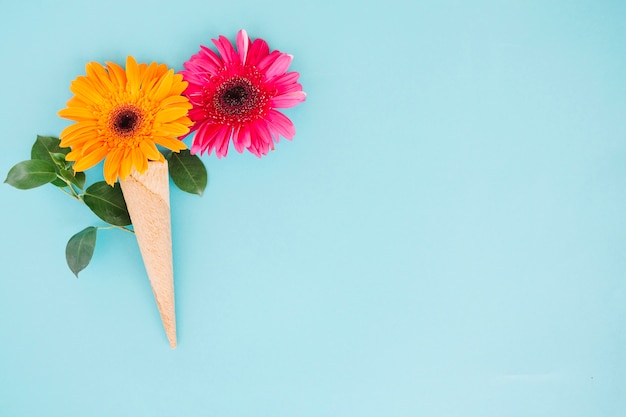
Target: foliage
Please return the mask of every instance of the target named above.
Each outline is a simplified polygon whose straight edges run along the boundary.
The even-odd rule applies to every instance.
[[[89,226],[71,237],[66,246],[66,261],[71,271],[78,277],[78,273],[87,267],[92,258],[95,248],[98,230],[116,228],[133,234],[131,221],[121,189],[118,181],[112,187],[102,180],[86,187],[86,176],[84,172],[73,172],[73,162],[64,159],[71,149],[61,148],[59,139],[51,136],[38,136],[31,150],[31,159],[20,162],[9,170],[5,183],[22,190],[32,189],[49,183],[88,207],[94,214],[110,225],[104,226]],[[183,191],[201,196],[206,187],[208,178],[206,168],[199,158],[188,151],[177,153],[168,151],[165,155],[169,163],[169,173],[174,183]]]

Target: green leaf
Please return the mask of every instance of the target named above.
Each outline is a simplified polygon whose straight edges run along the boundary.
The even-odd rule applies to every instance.
[[[74,175],[75,182],[73,181],[81,190],[84,189],[85,184],[86,180],[86,174],[83,172],[75,172]]]
[[[55,163],[52,154],[63,154],[63,159],[70,152],[70,148],[60,148],[60,139],[55,137],[47,136],[38,136],[31,150],[31,159],[43,160],[48,162]]]
[[[64,178],[72,183],[78,187],[82,190],[84,186],[86,177],[84,172],[77,172],[75,175],[72,171],[64,169],[60,169],[60,175]],[[65,182],[63,186],[68,186]]]
[[[115,183],[114,187],[112,187],[102,180],[93,184],[86,189],[84,197],[85,204],[101,219],[113,225],[120,226],[125,226],[131,224],[130,217],[128,213],[127,208],[119,183]]]
[[[51,184],[61,188],[66,187],[67,187],[67,183],[61,179],[57,178],[51,182]]]
[[[61,153],[50,153],[50,156],[52,160],[59,169],[65,169],[69,164],[65,159],[65,154]]]
[[[174,183],[183,191],[193,194],[202,195],[207,185],[208,177],[206,168],[198,156],[191,154],[189,150],[182,150],[180,153],[172,152],[166,155],[169,165],[169,173]]]
[[[78,273],[84,269],[91,261],[95,248],[97,233],[97,227],[90,226],[70,238],[66,247],[66,258],[68,266],[78,279]]]
[[[57,178],[55,166],[50,162],[39,160],[27,160],[19,163],[12,167],[7,176],[5,182],[19,189],[31,189],[43,185],[52,181]]]
[[[68,168],[68,164],[65,160],[65,156],[70,152],[70,148],[60,148],[60,139],[49,136],[38,136],[31,150],[31,159],[36,160],[40,160],[52,163],[60,168]],[[65,187],[68,185],[62,180],[58,178],[52,181],[52,184],[58,187]],[[58,170],[57,173],[61,173]]]

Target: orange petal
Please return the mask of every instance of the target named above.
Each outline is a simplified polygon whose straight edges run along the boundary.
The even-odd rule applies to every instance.
[[[116,182],[121,166],[121,161],[123,157],[124,151],[123,149],[116,149],[108,154],[105,160],[104,165],[104,176],[105,180],[108,184],[112,185]]]
[[[87,155],[83,155],[79,158],[76,158],[76,162],[74,166],[74,171],[84,171],[98,164],[101,160],[107,156],[108,151],[106,147],[97,147],[94,151]],[[72,154],[75,152],[71,152]]]
[[[155,145],[152,141],[145,140],[141,142],[140,141],[139,147],[143,153],[148,159],[153,160],[160,160],[162,157],[162,155],[158,150]]]
[[[103,97],[97,89],[90,83],[85,79],[79,77],[71,83],[70,90],[78,97],[87,104],[99,106],[103,100]]]
[[[79,98],[75,96],[73,96],[66,104],[67,107],[86,107],[87,105],[84,101]]]
[[[138,64],[132,56],[128,56],[126,63],[127,86],[127,90],[131,93],[135,93],[139,91],[140,87],[140,81],[141,81],[140,77]]]
[[[165,109],[158,112],[155,117],[155,123],[165,123],[173,121],[178,119],[188,114],[188,109],[179,107],[174,107]]]
[[[169,70],[161,79],[159,83],[155,87],[156,91],[153,89],[152,97],[155,102],[159,102],[163,100],[168,96],[171,95],[170,92],[171,87],[174,74],[174,70]]]
[[[188,82],[184,81],[182,81],[182,75],[178,74],[177,73],[174,77],[174,78],[170,92],[171,95],[178,95],[182,94],[185,89],[187,88],[188,84]]]
[[[133,167],[131,155],[131,149],[127,148],[126,148],[124,152],[124,155],[121,162],[120,171],[119,173],[120,179],[125,179],[130,173]]]
[[[101,90],[98,90],[105,95],[109,92],[115,91],[118,89],[115,85],[111,80],[111,75],[106,71],[105,67],[98,63],[94,62],[87,66],[87,74],[90,78],[90,79],[94,84],[98,83]]]
[[[161,132],[165,132],[174,136],[178,137],[184,135],[188,133],[190,129],[189,129],[188,125],[179,123],[171,122],[173,123],[166,123],[160,126],[159,131]]]
[[[60,136],[62,138],[73,134],[80,131],[87,130],[92,130],[96,131],[98,125],[97,121],[92,120],[88,121],[82,121],[71,125],[66,127],[62,132]]]
[[[169,106],[184,107],[191,110],[192,106],[187,97],[178,95],[179,96],[170,96],[165,98],[160,104],[161,110]]]
[[[171,150],[177,152],[181,150],[188,148],[185,143],[179,140],[175,139],[171,137],[161,136],[154,136],[153,138],[154,142]]]
[[[144,74],[143,73],[142,82],[142,88],[146,88],[146,85],[151,83],[156,77],[156,74],[158,70],[158,65],[154,62],[152,62],[148,67]]]
[[[76,121],[83,121],[92,120],[96,119],[92,111],[85,108],[79,107],[69,107],[71,108],[66,108],[59,111],[58,114],[61,117]]]
[[[118,91],[126,89],[127,80],[125,72],[123,68],[117,64],[111,62],[107,62],[107,67],[111,80],[117,87]]]
[[[133,162],[133,167],[140,173],[145,172],[148,168],[147,159],[143,153],[139,148],[132,148],[130,156]]]

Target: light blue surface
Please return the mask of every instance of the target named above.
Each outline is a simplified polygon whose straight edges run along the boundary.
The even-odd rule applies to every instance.
[[[164,62],[178,69],[189,56],[220,33],[232,38],[240,28],[295,56],[292,69],[300,72],[308,102],[286,112],[298,128],[294,142],[282,141],[266,159],[232,151],[226,159],[204,157],[211,181],[202,199],[171,189],[179,344],[173,352],[167,344],[134,238],[116,231],[100,234],[93,263],[75,280],[64,261],[64,244],[73,233],[98,221],[87,210],[50,186],[26,192],[0,186],[3,272],[0,281],[0,416],[200,416],[345,417],[356,416],[547,417],[626,416],[626,3],[622,1],[368,1],[357,3],[331,1],[131,2],[115,0],[101,3],[72,1],[3,2],[0,16],[2,176],[19,160],[27,159],[36,134],[58,135],[67,122],[55,116],[70,96],[69,85],[89,60],[122,62],[129,53],[139,60]]]

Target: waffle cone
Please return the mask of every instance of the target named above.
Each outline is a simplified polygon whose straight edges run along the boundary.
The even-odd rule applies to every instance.
[[[134,171],[124,180],[119,181],[132,222],[140,250],[151,285],[167,338],[172,348],[176,348],[176,328],[172,248],[168,169],[167,162],[150,161],[147,172],[141,174]]]

